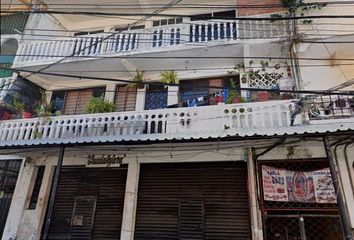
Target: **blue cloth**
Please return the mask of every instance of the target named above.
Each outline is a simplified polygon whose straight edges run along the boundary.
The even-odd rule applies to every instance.
[[[195,98],[191,100],[188,100],[187,103],[187,107],[196,107],[197,105],[198,100]]]

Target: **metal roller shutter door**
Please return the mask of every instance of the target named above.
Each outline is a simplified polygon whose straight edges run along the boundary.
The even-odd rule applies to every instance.
[[[126,167],[116,168],[69,168],[67,167],[62,169],[58,187],[53,216],[50,228],[49,238],[64,239],[120,239],[122,217],[127,171]]]
[[[219,240],[240,239],[244,240],[251,239],[250,222],[247,183],[247,173],[246,162],[235,162],[231,163],[189,163],[167,164],[142,164],[140,174],[137,213],[136,219],[135,240],[157,239],[161,240],[184,239],[202,239]]]

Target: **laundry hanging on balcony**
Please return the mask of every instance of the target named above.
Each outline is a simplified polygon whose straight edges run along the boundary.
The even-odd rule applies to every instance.
[[[212,97],[215,101],[217,103],[223,102],[227,99],[228,93],[229,92],[226,88],[225,90],[219,91],[212,94],[196,98],[185,100],[177,104],[170,105],[165,108],[169,108],[188,107],[194,107],[198,106],[207,105]]]

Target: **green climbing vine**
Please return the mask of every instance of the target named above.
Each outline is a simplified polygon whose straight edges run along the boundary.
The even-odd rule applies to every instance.
[[[312,10],[320,10],[328,4],[324,3],[320,3],[318,2],[310,3],[305,3],[304,0],[282,0],[282,3],[284,7],[288,9],[288,11],[285,15],[285,17],[294,16],[298,14],[302,17],[304,17],[306,13]],[[312,19],[308,19],[304,18],[306,19],[301,19],[300,22],[304,24],[309,24],[313,22],[313,20]],[[274,18],[280,18],[283,16],[280,14],[272,14],[271,17]]]

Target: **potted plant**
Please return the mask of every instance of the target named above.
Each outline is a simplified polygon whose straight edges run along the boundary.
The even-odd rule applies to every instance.
[[[105,100],[103,96],[99,97],[94,97],[89,100],[85,107],[85,112],[88,113],[100,113],[115,112],[116,110],[116,106],[112,103],[107,100]]]
[[[132,88],[137,86],[139,89],[143,89],[145,84],[143,83],[145,80],[145,71],[141,71],[138,69],[136,69],[136,74],[132,80],[134,81],[136,81],[128,84],[127,83],[127,88]]]
[[[28,118],[32,118],[32,113],[29,109],[25,109],[22,113],[22,118],[27,119]]]
[[[40,104],[36,106],[34,112],[35,112],[37,117],[48,117],[52,116],[53,111],[54,107],[54,101],[50,102],[47,101],[47,97],[45,93],[43,93],[40,100]]]
[[[164,86],[167,87],[169,83],[170,84],[178,84],[179,82],[179,80],[177,72],[176,72],[172,70],[168,71],[165,71],[160,74],[161,78],[160,82],[167,84],[167,85]]]
[[[12,105],[13,105],[14,109],[16,110],[18,114],[22,114],[22,112],[23,112],[25,108],[25,104],[17,99],[15,98]]]
[[[233,91],[230,91],[227,98],[225,102],[226,104],[237,103],[244,103],[248,101],[238,93],[237,92],[232,90]]]
[[[10,111],[6,110],[2,112],[1,116],[1,120],[8,120],[12,119],[12,117],[13,113]]]

